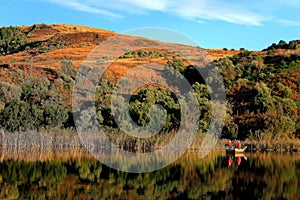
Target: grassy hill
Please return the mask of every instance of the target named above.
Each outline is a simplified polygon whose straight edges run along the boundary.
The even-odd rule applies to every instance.
[[[90,52],[104,41],[118,33],[109,31],[81,26],[56,24],[52,25],[38,24],[40,25],[1,28],[0,40],[0,109],[0,127],[13,131],[56,127],[69,128],[74,126],[72,118],[71,99],[77,70],[86,59]],[[257,51],[217,49],[203,49],[204,55],[216,65],[224,80],[228,102],[226,120],[222,136],[227,138],[282,139],[291,139],[299,137],[300,125],[299,114],[300,110],[300,57],[299,41],[294,40],[289,43],[282,41],[278,44],[274,44],[262,51]],[[201,79],[193,76],[193,69],[186,60],[162,49],[149,48],[136,50],[127,49],[125,54],[107,49],[106,55],[116,54],[121,56],[109,68],[105,75],[107,82],[99,83],[96,102],[99,120],[104,126],[116,128],[116,124],[110,113],[110,100],[109,96],[116,82],[128,71],[144,64],[155,63],[162,64],[158,67],[144,67],[143,73],[139,73],[134,78],[145,81],[150,77],[158,80],[162,70],[167,67],[177,70],[191,82],[198,96],[198,100],[202,103],[199,133],[205,133],[208,127],[211,108],[206,88]],[[149,104],[158,103],[163,104],[168,112],[168,120],[162,132],[174,131],[178,129],[178,121],[180,121],[178,101],[168,92],[164,89],[151,88],[141,89],[131,101],[130,111],[134,121],[141,125],[149,124]],[[123,38],[132,43],[148,43],[162,45],[166,43],[142,38],[124,35]],[[175,49],[182,48],[186,51],[191,52],[199,48],[175,44],[167,44]],[[159,99],[154,96],[155,92],[165,98]],[[117,49],[127,48],[115,44]]]

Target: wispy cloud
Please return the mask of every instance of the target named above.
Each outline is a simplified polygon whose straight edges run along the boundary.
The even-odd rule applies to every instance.
[[[117,14],[116,14],[112,12],[102,9],[98,8],[99,7],[90,6],[87,2],[83,1],[69,0],[45,0],[51,3],[57,4],[68,7],[75,10],[91,13],[98,14],[110,17],[114,17],[118,18],[122,16]]]
[[[295,21],[291,20],[284,19],[281,19],[277,20],[278,23],[283,25],[286,26],[300,26],[300,22]]]
[[[159,11],[166,11],[169,7],[172,2],[173,1],[167,0],[120,0],[128,4],[130,4],[136,7],[138,7],[144,9]]]
[[[171,10],[171,14],[173,12],[183,17],[188,18],[200,20],[219,20],[227,22],[236,24],[253,25],[258,26],[263,24],[264,18],[263,16],[257,13],[252,12],[240,6],[226,2],[219,1],[213,0],[208,1],[204,0],[203,1],[191,0],[178,1],[178,2],[174,9]]]
[[[300,0],[288,0],[290,1],[284,0],[277,0],[277,1],[282,3],[282,4],[295,6],[300,7]]]
[[[262,6],[258,6],[263,2],[271,7],[273,5],[267,0],[253,0],[250,7],[249,2],[228,0],[109,0],[43,0],[53,3],[68,7],[77,10],[92,13],[103,15],[109,17],[121,17],[127,13],[142,14],[147,11],[156,11],[187,19],[194,20],[198,22],[204,22],[208,20],[217,20],[235,24],[257,26],[263,25],[263,23],[270,20],[271,13],[265,13]],[[296,25],[296,23],[288,23],[288,21],[292,22],[292,20],[285,20],[277,21],[277,23],[284,24]],[[274,0],[281,3],[284,0]],[[295,2],[299,0],[291,0]]]

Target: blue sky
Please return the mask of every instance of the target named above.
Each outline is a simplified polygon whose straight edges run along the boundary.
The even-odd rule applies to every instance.
[[[201,47],[210,48],[221,48],[225,47],[238,49],[242,47],[252,50],[260,50],[281,39],[288,41],[295,39],[300,39],[300,0],[201,0],[9,0],[0,0],[0,26],[19,25],[31,25],[37,23],[44,23],[48,24],[57,23],[83,25],[106,29],[122,33],[132,29],[147,27],[159,27],[174,30],[186,35],[197,42]]]

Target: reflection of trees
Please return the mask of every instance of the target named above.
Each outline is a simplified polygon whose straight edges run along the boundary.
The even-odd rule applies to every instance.
[[[232,190],[232,194],[240,194],[242,193],[250,197],[262,199],[291,199],[296,197],[299,193],[297,195],[297,189],[299,192],[299,186],[298,186],[300,170],[296,168],[299,164],[299,160],[294,158],[293,156],[283,155],[276,155],[278,156],[270,155],[255,155],[249,159],[250,165],[244,165],[234,176],[232,185],[236,187]],[[243,187],[238,187],[238,185],[243,185]],[[239,196],[235,196],[236,199]]]
[[[150,199],[163,198],[161,199],[178,198],[190,199],[213,198],[237,199],[245,197],[252,199],[278,199],[282,198],[289,199],[296,198],[299,194],[299,179],[300,171],[297,166],[300,164],[299,159],[288,155],[250,155],[247,162],[243,162],[239,167],[235,164],[228,168],[227,165],[227,159],[215,154],[211,154],[204,159],[198,159],[197,154],[189,153],[181,158],[173,164],[156,172],[140,174],[133,174],[120,172],[109,168],[97,161],[90,158],[83,157],[78,159],[72,158],[61,161],[55,160],[40,162],[33,162],[6,160],[0,164],[1,173],[0,194],[0,198],[20,198],[24,199],[40,197],[49,198],[103,198],[128,199],[146,197]]]

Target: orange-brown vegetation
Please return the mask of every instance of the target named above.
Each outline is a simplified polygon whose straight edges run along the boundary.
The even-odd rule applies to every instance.
[[[22,32],[26,33],[27,37],[28,47],[32,44],[37,44],[35,47],[12,54],[0,57],[0,68],[9,68],[9,74],[6,72],[0,71],[0,77],[7,81],[11,81],[12,76],[17,73],[18,69],[24,71],[24,78],[30,75],[37,76],[48,76],[52,81],[55,77],[55,73],[51,73],[60,68],[63,59],[72,61],[75,68],[78,68],[90,53],[103,41],[110,37],[115,35],[116,33],[100,29],[81,26],[58,24],[49,25],[41,24],[40,25],[26,26],[21,27]],[[167,58],[155,58],[151,59],[147,58],[129,59],[118,60],[111,69],[111,73],[117,76],[121,75],[126,68],[141,64],[146,64],[150,62],[165,64],[170,56]],[[214,59],[238,54],[241,51],[235,50],[236,51],[213,50],[207,49],[207,55]],[[128,40],[133,42],[139,40],[143,42],[148,40],[136,37],[126,36]],[[118,54],[121,52],[107,52],[107,55],[114,54]],[[182,45],[174,45],[174,48]],[[158,40],[154,42],[161,43]],[[63,44],[61,45],[57,47],[57,44]],[[156,72],[152,72],[154,76]],[[121,47],[117,47],[118,50]],[[190,47],[191,51],[193,47]],[[159,50],[163,52],[165,50]]]

